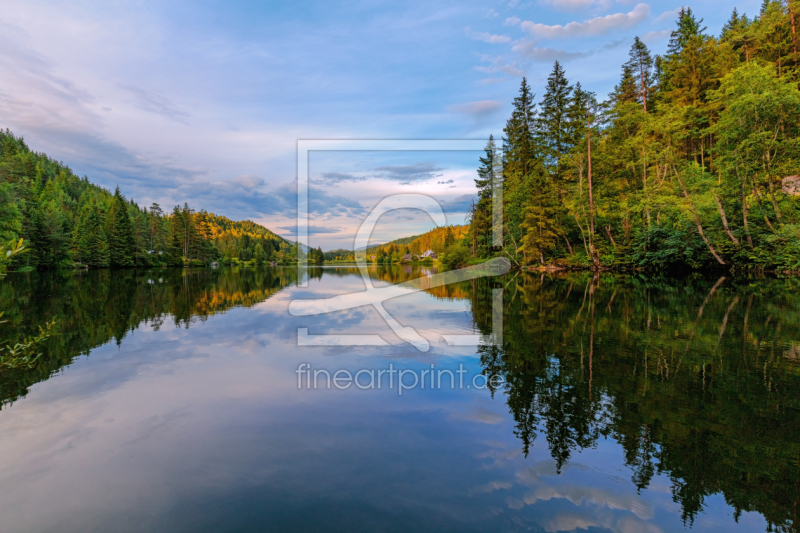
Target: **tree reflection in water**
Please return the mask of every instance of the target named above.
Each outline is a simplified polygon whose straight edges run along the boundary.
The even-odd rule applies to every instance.
[[[800,495],[800,368],[799,361],[800,287],[797,279],[706,279],[694,277],[676,280],[628,276],[575,274],[560,277],[522,274],[495,281],[482,280],[471,291],[475,325],[485,333],[491,330],[491,286],[505,287],[504,340],[502,347],[480,347],[484,374],[504,376],[504,393],[525,455],[542,432],[559,471],[575,451],[595,446],[600,438],[613,438],[622,445],[633,483],[642,491],[656,473],[666,473],[671,478],[673,499],[682,506],[683,519],[691,524],[711,494],[722,493],[735,512],[758,511],[779,531],[797,531],[797,502]]]
[[[541,433],[560,472],[575,452],[596,446],[600,438],[612,438],[622,445],[634,485],[644,491],[657,473],[671,478],[673,499],[681,505],[685,522],[692,523],[711,494],[721,493],[738,514],[744,511],[758,511],[779,531],[797,531],[797,503],[800,491],[800,282],[795,279],[685,278],[677,279],[601,274],[538,275],[515,273],[499,278],[483,279],[427,290],[434,298],[470,300],[475,328],[488,335],[492,324],[492,288],[504,288],[504,345],[479,347],[484,374],[503,376],[506,385],[494,395],[504,397],[515,422],[515,432],[526,456]],[[37,326],[56,316],[58,329],[34,369],[0,371],[0,402],[7,404],[26,394],[32,384],[42,381],[92,349],[113,340],[119,343],[142,323],[156,329],[169,323],[181,328],[236,306],[253,306],[298,281],[296,268],[252,269],[132,271],[11,275],[0,287],[0,306],[9,322],[3,325],[2,338],[11,341],[36,331]],[[390,265],[370,268],[371,277],[395,284],[433,272]],[[309,268],[308,277],[360,275],[355,267]]]

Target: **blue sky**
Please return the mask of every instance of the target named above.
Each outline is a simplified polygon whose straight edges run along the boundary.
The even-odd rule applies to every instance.
[[[294,232],[293,195],[297,139],[484,139],[491,133],[499,136],[523,74],[539,95],[554,60],[563,62],[569,78],[603,97],[613,88],[634,36],[642,37],[654,53],[663,53],[681,1],[576,0],[399,2],[142,2],[5,0],[0,15],[0,126],[25,137],[30,146],[70,165],[75,171],[110,189],[119,184],[124,194],[147,206],[154,200],[166,208],[182,202],[236,219],[250,218],[290,238]],[[426,192],[441,201],[451,223],[462,223],[479,154],[415,153],[352,153],[311,155],[312,246],[349,247],[363,214],[385,195],[400,192]],[[704,0],[690,5],[716,35],[734,7],[752,16],[758,12],[761,0]],[[375,233],[376,241],[421,232],[433,225],[425,214],[385,216]]]

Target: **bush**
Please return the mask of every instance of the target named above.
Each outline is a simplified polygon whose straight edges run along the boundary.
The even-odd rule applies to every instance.
[[[796,270],[800,270],[800,225],[796,224],[786,224],[776,229],[774,234],[766,236],[765,240],[769,249],[769,255],[777,267],[781,269]]]
[[[460,243],[455,243],[446,249],[443,257],[441,261],[442,264],[445,268],[450,269],[457,268],[468,264],[470,257],[467,247]]]
[[[709,264],[712,258],[705,244],[696,232],[686,228],[653,225],[637,234],[632,245],[633,250],[631,256],[632,263],[640,267],[677,268],[686,267],[697,268]]]

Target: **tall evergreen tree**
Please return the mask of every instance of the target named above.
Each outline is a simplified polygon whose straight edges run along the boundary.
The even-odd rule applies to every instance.
[[[109,266],[109,248],[105,232],[97,206],[93,200],[85,203],[76,226],[73,232],[72,247],[72,256],[74,261],[88,266],[101,268]]]
[[[556,178],[560,178],[562,159],[572,148],[567,126],[568,120],[568,111],[571,94],[573,89],[569,84],[562,66],[556,61],[548,78],[543,99],[541,103],[536,125],[538,138],[544,152],[545,164],[554,174]]]
[[[558,213],[552,181],[541,173],[533,177],[531,185],[532,194],[525,208],[525,217],[521,226],[524,231],[520,250],[523,255],[523,263],[529,263],[538,262],[542,265],[546,265],[545,256],[555,247],[559,233],[558,228]]]
[[[614,104],[637,102],[640,93],[639,92],[635,75],[631,65],[626,63],[623,68],[619,83],[615,86],[614,90],[611,94],[611,99]]]
[[[587,113],[590,108],[596,107],[595,97],[594,93],[583,90],[581,83],[577,82],[572,92],[567,111],[567,120],[566,127],[568,134],[568,144],[573,148],[582,143],[585,137],[585,130],[587,122]]]
[[[133,229],[129,215],[127,203],[117,187],[108,213],[106,226],[109,252],[110,266],[117,268],[131,267],[135,265],[135,256],[136,248]]]
[[[662,61],[660,72],[660,83],[659,92],[665,95],[674,91],[673,78],[676,70],[680,64],[684,50],[693,42],[693,47],[697,50],[706,39],[705,32],[706,28],[701,26],[704,19],[697,20],[690,8],[681,8],[678,15],[677,28],[671,32],[667,52]]]
[[[643,106],[644,112],[647,113],[647,104],[652,89],[653,79],[653,60],[647,47],[637,35],[629,53],[629,60],[626,64],[632,74],[640,93],[639,101]]]
[[[470,221],[470,245],[473,255],[481,257],[488,255],[492,240],[492,207],[493,189],[496,177],[495,172],[499,173],[501,162],[493,136],[490,137],[485,148],[485,155],[479,158],[480,165],[477,171],[478,177],[474,182],[478,191],[478,203],[472,207]]]
[[[526,174],[538,155],[534,134],[536,126],[537,113],[534,102],[535,94],[532,93],[525,77],[523,77],[520,87],[519,94],[514,100],[512,114],[508,120],[504,129],[504,169],[510,173]]]
[[[538,146],[535,134],[537,113],[533,101],[535,96],[530,90],[527,80],[523,77],[518,97],[515,98],[511,117],[507,121],[504,131],[503,162],[503,181],[505,209],[503,213],[504,219],[504,231],[502,246],[504,252],[514,263],[519,263],[521,240],[523,233],[521,226],[524,220],[524,207],[530,195],[530,176],[535,172],[543,172],[541,156],[542,149]]]

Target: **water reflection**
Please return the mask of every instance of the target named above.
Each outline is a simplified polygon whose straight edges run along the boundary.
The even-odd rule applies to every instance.
[[[86,355],[94,348],[113,340],[119,345],[126,336],[141,325],[147,325],[157,330],[166,324],[187,328],[193,323],[235,307],[250,307],[267,299],[285,287],[297,282],[297,269],[212,269],[140,271],[126,270],[121,271],[55,272],[10,275],[0,286],[0,306],[7,321],[2,327],[2,339],[10,344],[36,332],[38,327],[54,317],[57,321],[54,335],[43,348],[44,355],[32,369],[0,370],[0,406],[24,396],[31,385],[45,379],[80,355]],[[320,277],[322,272],[318,268],[309,275]]]
[[[621,444],[633,483],[640,491],[647,488],[656,473],[670,476],[672,498],[681,505],[682,518],[691,525],[712,494],[722,493],[737,517],[744,511],[758,511],[779,531],[795,531],[800,493],[800,372],[798,361],[800,310],[800,286],[795,279],[746,280],[689,278],[681,280],[651,279],[640,277],[570,275],[559,278],[521,275],[501,281],[507,292],[503,347],[481,347],[481,362],[487,375],[502,375],[508,385],[503,391],[516,424],[515,432],[526,455],[541,433],[560,471],[576,451],[597,446],[599,440],[612,438]],[[491,329],[490,284],[484,283],[471,293],[476,324],[484,330]]]
[[[418,530],[536,530],[669,531],[683,524],[701,531],[736,528],[752,530],[756,512],[776,531],[796,531],[800,478],[800,283],[793,279],[686,278],[677,280],[603,274],[533,275],[518,273],[426,288],[412,318],[397,314],[399,321],[435,322],[439,305],[464,304],[472,327],[487,336],[492,330],[492,289],[504,288],[503,345],[479,347],[474,371],[505,378],[492,399],[470,393],[448,396],[441,391],[422,391],[401,400],[366,394],[299,393],[294,388],[296,363],[382,366],[374,359],[403,357],[402,347],[383,352],[301,351],[293,335],[300,323],[286,312],[292,298],[318,298],[365,288],[356,267],[309,268],[310,288],[299,289],[296,269],[170,270],[14,275],[0,286],[0,304],[8,319],[0,335],[9,340],[26,335],[55,315],[59,330],[35,369],[0,372],[0,398],[7,406],[0,415],[3,483],[14,482],[18,495],[38,494],[62,483],[79,483],[102,504],[109,474],[74,473],[42,482],[67,449],[92,449],[69,461],[78,470],[97,460],[140,489],[118,492],[136,500],[155,480],[135,471],[149,465],[180,484],[181,497],[163,521],[151,524],[155,530],[236,530],[271,524],[295,530],[313,526],[297,517],[328,515],[333,522],[315,521],[314,528],[352,530],[352,517],[378,528],[402,523]],[[54,524],[70,516],[63,530],[109,529],[107,519],[76,517],[72,506],[91,507],[85,495],[68,504],[51,501]],[[434,270],[386,265],[368,270],[376,284],[397,284],[437,274]],[[368,323],[367,313],[316,322],[317,330]],[[131,391],[123,401],[93,396],[126,379]],[[30,388],[72,364],[63,376],[81,376],[77,382],[51,380],[35,395]],[[422,367],[450,356],[444,348],[406,364]],[[27,514],[11,530],[34,530]],[[116,418],[126,421],[105,434],[100,426]],[[141,454],[143,463],[128,463],[130,454]],[[89,447],[93,434],[107,439]],[[187,517],[204,516],[205,526]],[[21,500],[14,509],[31,508]]]

